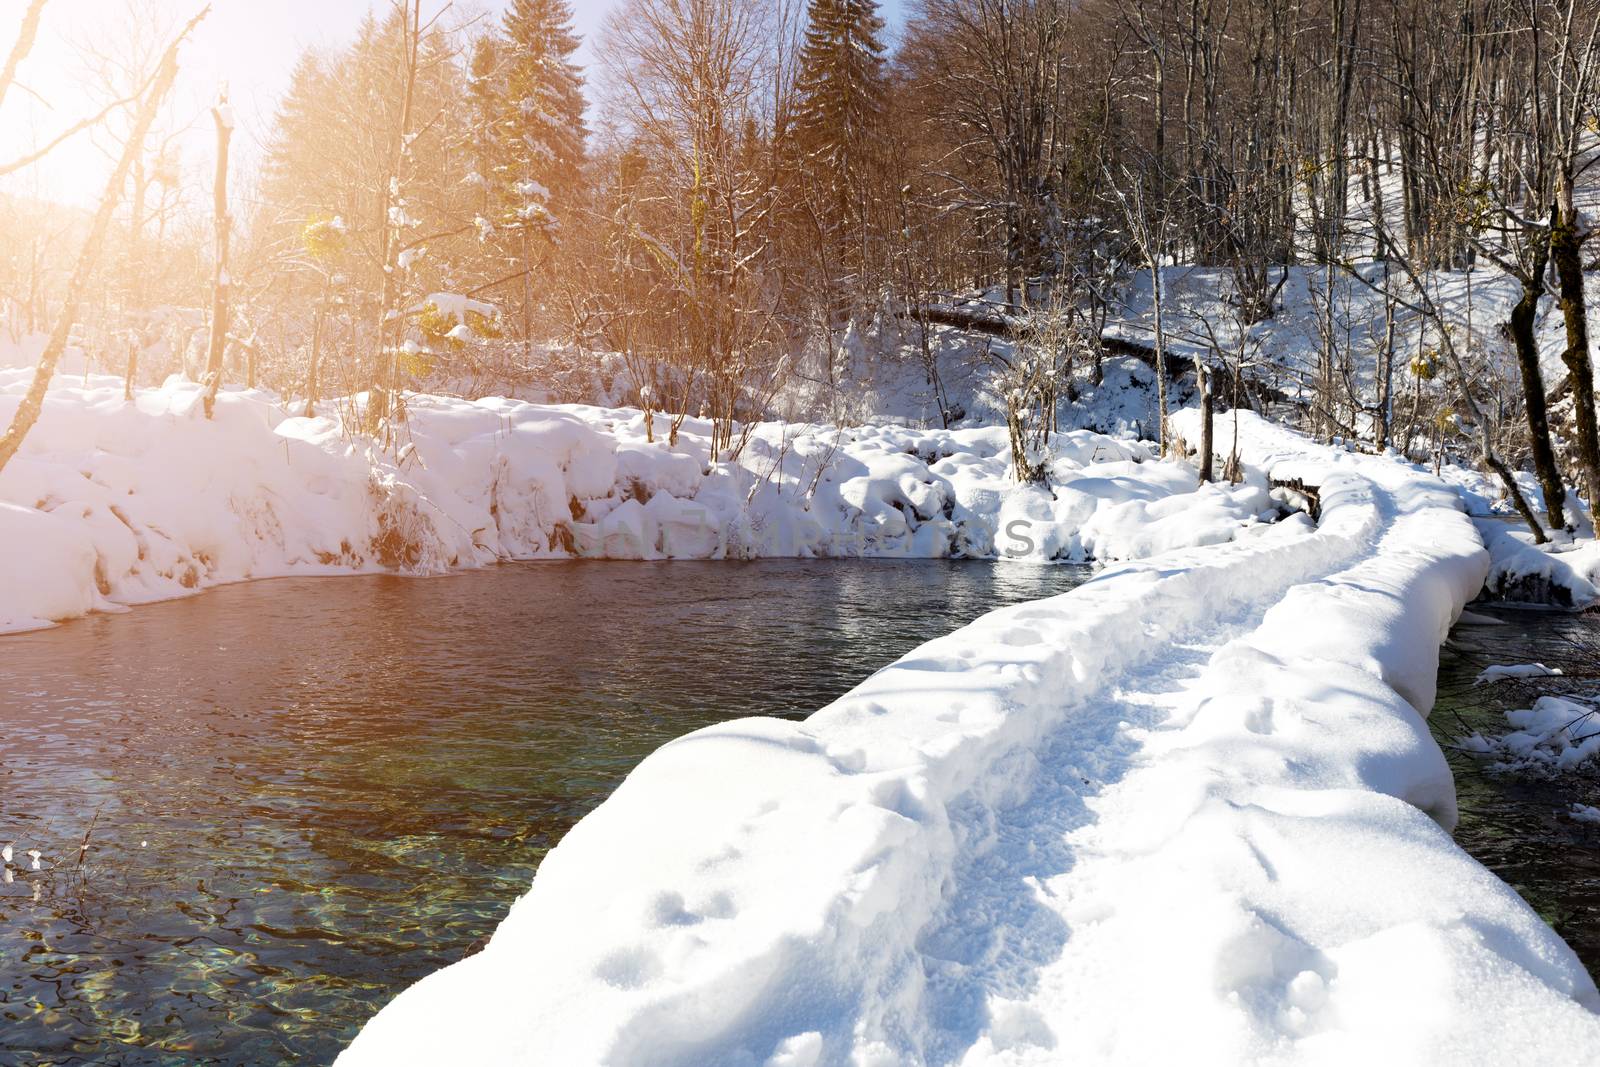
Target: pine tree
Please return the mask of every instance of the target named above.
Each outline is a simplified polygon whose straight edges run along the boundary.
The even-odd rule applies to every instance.
[[[474,43],[470,61],[468,88],[470,144],[474,161],[472,184],[476,186],[479,193],[476,203],[480,217],[489,218],[495,213],[490,198],[494,185],[493,178],[501,161],[499,127],[506,109],[500,79],[500,68],[505,50],[504,41],[492,30],[478,38]]]
[[[831,330],[849,319],[853,293],[858,297],[872,290],[869,243],[874,142],[885,103],[885,64],[880,36],[883,26],[874,0],[810,0],[807,30],[799,58],[792,120],[780,151],[795,162],[788,168],[806,220],[792,236],[805,251],[815,298],[819,298]],[[832,381],[832,353],[827,377]]]
[[[579,187],[586,134],[581,72],[570,58],[580,44],[572,29],[572,12],[566,0],[514,0],[505,15],[501,94],[505,109],[500,131],[501,147],[498,177],[505,200],[507,226],[554,236]]]
[[[307,187],[306,178],[316,173],[321,148],[328,135],[327,103],[331,92],[329,75],[325,64],[315,52],[305,51],[298,61],[279,109],[266,153],[261,182],[261,198],[283,217],[273,220],[295,233],[312,210],[324,206],[315,199],[319,191]]]
[[[499,225],[521,266],[521,331],[526,357],[531,355],[535,290],[531,273],[559,240],[560,229],[567,223],[580,187],[586,132],[581,74],[571,58],[579,43],[572,29],[572,12],[566,0],[513,0],[502,21],[504,38],[499,91],[504,107],[499,129],[499,151],[493,179],[503,203]]]
[[[883,108],[885,88],[883,46],[880,39],[883,26],[875,0],[810,0],[805,41],[800,56],[793,135],[798,148],[837,198],[846,197],[859,183],[866,166],[872,137]]]

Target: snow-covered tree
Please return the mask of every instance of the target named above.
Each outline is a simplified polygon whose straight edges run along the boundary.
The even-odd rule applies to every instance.
[[[811,0],[796,86],[793,138],[815,174],[843,205],[866,169],[871,137],[881,117],[885,92],[885,67],[881,37],[883,25],[875,0]]]
[[[554,235],[580,181],[586,134],[582,74],[570,58],[580,42],[572,30],[572,12],[566,0],[515,0],[505,14],[498,90],[505,109],[500,128],[501,150],[497,177],[503,191],[507,226]]]
[[[886,77],[881,36],[883,25],[874,0],[810,0],[805,34],[799,53],[789,121],[780,147],[786,156],[787,243],[797,251],[810,281],[801,300],[822,310],[826,348],[833,350],[833,331],[848,322],[853,304],[873,304],[874,274],[868,267],[871,223],[878,185],[876,180],[877,137],[885,104]]]
[[[522,272],[521,322],[524,344],[531,343],[534,295],[540,287],[531,274],[558,238],[580,188],[586,136],[582,74],[571,58],[580,43],[572,28],[572,11],[566,0],[514,0],[504,15],[495,88],[502,109],[493,174],[484,175],[495,185],[501,207],[497,225],[511,241]]]
[[[504,55],[504,42],[496,32],[488,32],[479,37],[472,46],[467,87],[468,132],[474,168],[467,181],[474,187],[478,216],[491,226],[497,207],[494,203],[495,180],[501,160],[500,133],[505,107],[500,71]]]

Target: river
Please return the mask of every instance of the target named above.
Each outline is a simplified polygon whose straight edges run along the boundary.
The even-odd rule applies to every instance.
[[[1467,621],[1457,625],[1441,655],[1438,695],[1429,725],[1446,753],[1456,780],[1460,819],[1454,836],[1460,845],[1516,889],[1575,950],[1591,973],[1600,976],[1600,824],[1575,820],[1568,815],[1574,804],[1600,805],[1600,768],[1581,769],[1550,779],[1489,772],[1483,758],[1461,749],[1456,742],[1474,730],[1501,736],[1511,730],[1503,712],[1528,707],[1543,693],[1600,693],[1600,615],[1473,605]],[[1565,676],[1475,685],[1478,674],[1487,666],[1540,662],[1563,671]]]
[[[213,589],[201,596],[0,639],[0,843],[16,841],[9,881],[0,885],[0,1051],[34,1054],[26,1063],[327,1063],[399,989],[461,956],[492,930],[528,884],[542,855],[647,753],[668,739],[720,720],[754,714],[805,716],[905,652],[998,606],[1062,592],[1084,580],[1086,569],[1006,563],[770,560],[751,563],[565,563],[512,565],[430,579],[382,577],[275,580]]]
[[[756,713],[803,717],[916,645],[1000,606],[1065,591],[1087,577],[1087,569],[1003,563],[770,560],[752,563],[570,563],[513,565],[425,580],[382,577],[277,580],[215,589],[204,595],[0,640],[0,842],[17,842],[0,898],[0,1050],[34,1063],[326,1063],[396,991],[460,956],[491,931],[529,882],[542,855],[647,753],[667,739],[720,720]],[[1444,653],[1433,730],[1450,757],[1463,807],[1457,841],[1522,893],[1595,970],[1600,964],[1600,826],[1565,817],[1573,803],[1600,804],[1600,777],[1579,774],[1541,783],[1487,773],[1479,759],[1449,747],[1467,729],[1504,732],[1503,709],[1528,705],[1541,687],[1600,684],[1600,629],[1594,617],[1474,608],[1502,625],[1458,625]],[[1484,665],[1538,660],[1567,669],[1569,681],[1473,686]]]

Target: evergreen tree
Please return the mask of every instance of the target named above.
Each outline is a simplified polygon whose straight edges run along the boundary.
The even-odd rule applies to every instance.
[[[261,198],[273,208],[274,217],[267,219],[269,224],[280,224],[295,233],[313,211],[326,206],[318,200],[319,190],[308,187],[307,179],[316,173],[330,135],[330,123],[326,106],[332,93],[327,66],[318,54],[308,50],[299,58],[281,103],[266,151],[261,182]]]
[[[478,38],[474,43],[470,61],[468,91],[470,132],[469,137],[474,163],[472,184],[479,190],[476,205],[480,217],[491,218],[495,209],[489,201],[501,162],[499,127],[505,112],[505,103],[500,80],[500,68],[505,50],[503,40],[492,30]]]
[[[570,217],[581,183],[586,133],[582,75],[570,58],[580,44],[572,29],[572,12],[566,0],[513,0],[504,17],[498,85],[502,108],[493,181],[501,203],[496,239],[521,265],[520,330],[526,357],[531,357],[535,301],[545,287],[535,287],[531,274],[559,241],[560,229],[572,223]]]
[[[793,118],[780,151],[792,161],[788,181],[798,186],[790,193],[804,206],[788,236],[801,247],[811,281],[805,300],[823,309],[830,330],[849,320],[852,304],[875,287],[869,245],[876,135],[885,104],[886,81],[881,34],[883,25],[874,0],[811,0],[794,93]],[[830,338],[827,378],[832,381],[833,343]]]
[[[496,174],[506,205],[505,223],[512,227],[553,237],[580,186],[586,131],[581,73],[570,58],[580,44],[572,28],[572,12],[566,0],[514,0],[505,15],[500,93],[505,109],[500,131],[501,152]]]
[[[867,164],[871,138],[883,108],[885,91],[884,50],[880,38],[883,26],[875,0],[810,0],[806,38],[800,56],[793,135],[796,145],[836,197],[845,197],[858,185]]]

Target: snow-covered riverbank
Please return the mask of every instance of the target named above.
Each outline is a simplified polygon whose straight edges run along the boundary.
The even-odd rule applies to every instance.
[[[1252,462],[1321,487],[1322,521],[1274,525],[1260,537],[1115,568],[1063,597],[1003,610],[917,650],[803,723],[747,719],[694,733],[661,748],[554,850],[485,951],[420,982],[377,1016],[340,1061],[352,1065],[438,1062],[684,1065],[1134,1062],[1580,1062],[1600,1057],[1600,997],[1575,956],[1519,897],[1453,845],[1454,794],[1449,770],[1420,717],[1432,704],[1439,641],[1486,574],[1489,559],[1453,491],[1405,466],[1319,448],[1246,418],[1244,448]]]
[[[399,459],[345,436],[335,418],[293,418],[274,395],[257,391],[225,391],[210,422],[202,417],[198,385],[176,381],[126,402],[119,378],[74,376],[51,389],[42,418],[0,482],[0,632],[187,593],[219,583],[296,573],[342,573],[389,569],[424,574],[509,560],[581,556],[619,558],[746,558],[756,556],[996,556],[1116,560],[1258,534],[1275,509],[1259,476],[1241,485],[1196,487],[1190,468],[1149,461],[1144,446],[1081,430],[1056,437],[1051,492],[1014,485],[1005,429],[926,430],[760,424],[737,462],[710,463],[707,424],[690,418],[669,447],[667,417],[657,416],[653,443],[637,410],[413,396]],[[0,369],[0,422],[9,421],[30,373]]]

